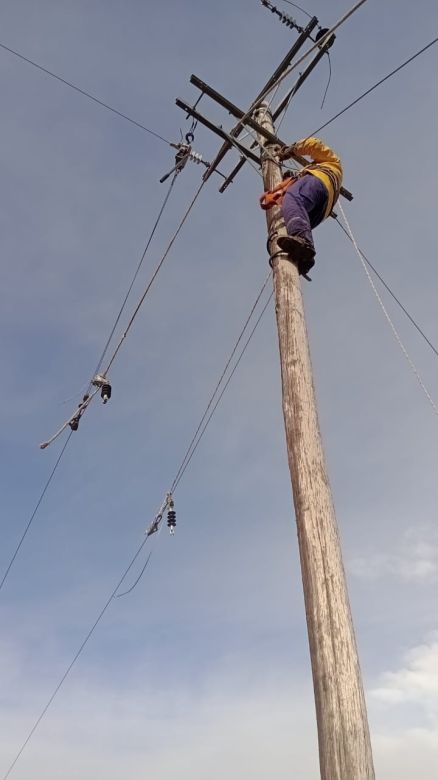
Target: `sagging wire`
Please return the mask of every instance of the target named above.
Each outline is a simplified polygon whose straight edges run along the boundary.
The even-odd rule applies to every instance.
[[[247,120],[254,112],[258,108],[262,105],[266,98],[278,84],[282,82],[290,73],[301,65],[316,49],[321,47],[328,41],[335,31],[341,27],[361,7],[368,0],[358,0],[335,24],[322,35],[319,41],[315,43],[297,60],[286,69],[278,78],[274,83],[269,85],[258,97],[243,116],[239,120],[239,125],[244,124]]]
[[[332,71],[330,55],[328,50],[334,43],[336,35],[328,36],[329,30],[318,25],[318,32],[314,38],[310,35],[307,37],[316,45],[323,39],[323,45],[327,47],[326,53],[328,58],[329,68],[329,74],[327,84],[325,88],[321,104],[321,109],[323,108],[331,81],[332,75]],[[267,0],[261,0],[263,6],[267,8],[278,16],[281,22],[289,27],[294,27],[301,31],[304,29],[297,26],[295,20],[287,14],[284,13]],[[289,97],[287,92],[285,98],[287,101],[281,119],[277,127],[277,134],[289,108],[291,101],[295,94],[295,89],[291,88]],[[295,4],[290,3],[305,13],[309,18],[313,18],[312,16]],[[278,81],[275,94],[282,83]],[[269,103],[272,103],[273,97]]]
[[[320,109],[322,110],[324,106],[328,91],[330,86],[332,75],[332,70],[331,59],[329,51],[326,52],[329,66],[329,75],[327,83],[321,104]]]
[[[438,38],[435,38],[428,44],[422,48],[396,68],[382,78],[332,117],[322,125],[310,134],[312,136],[316,135],[323,129],[324,129],[342,115],[381,85],[397,73],[438,42]]]
[[[243,356],[266,309],[272,297],[272,292],[265,305],[237,359],[229,376],[219,395],[220,390],[231,364],[269,281],[273,277],[270,270],[259,292],[244,324],[222,372],[215,386],[199,423],[192,437],[173,480],[171,487],[153,520],[145,532],[147,537],[160,533],[162,528],[162,522],[164,514],[167,509],[167,525],[172,536],[176,525],[176,516],[174,506],[174,494],[209,424],[211,419]],[[152,552],[151,551],[141,571],[132,586],[126,591],[118,595],[123,596],[132,592],[141,579],[149,563]]]
[[[2,780],[7,780],[19,759],[54,700],[76,662],[82,653],[84,649],[117,593],[134,565],[147,541],[147,537],[145,537],[136,551],[98,615],[72,659],[39,715],[3,777]]]
[[[174,500],[171,493],[167,493],[157,513],[145,532],[145,542],[152,535],[157,534],[157,538],[161,532],[162,526],[162,522],[164,515],[167,509],[167,524],[171,535],[174,534],[176,523],[176,515],[174,507]],[[153,551],[153,547],[148,555],[144,564],[134,583],[125,591],[116,595],[117,599],[129,594],[133,591],[140,581],[149,564]]]

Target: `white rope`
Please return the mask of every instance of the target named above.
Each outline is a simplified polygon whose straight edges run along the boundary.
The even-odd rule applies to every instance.
[[[339,207],[350,237],[373,291],[381,307],[386,319],[389,324],[394,336],[411,368],[419,384],[435,413],[438,415],[438,408],[426,386],[416,366],[412,360],[398,333],[384,304],[370,274],[354,236],[340,201],[338,201]]]

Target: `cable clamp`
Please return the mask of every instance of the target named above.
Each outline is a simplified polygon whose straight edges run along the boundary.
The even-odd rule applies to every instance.
[[[159,531],[163,516],[170,504],[172,497],[170,493],[167,493],[166,496],[153,520],[147,529],[146,528],[145,535],[148,537]]]

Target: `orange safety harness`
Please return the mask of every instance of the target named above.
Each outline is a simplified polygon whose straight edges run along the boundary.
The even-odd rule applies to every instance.
[[[268,210],[274,206],[281,206],[285,194],[288,188],[294,184],[301,174],[293,174],[292,176],[288,176],[284,179],[272,190],[267,191],[262,194],[259,200],[261,208],[264,210]]]

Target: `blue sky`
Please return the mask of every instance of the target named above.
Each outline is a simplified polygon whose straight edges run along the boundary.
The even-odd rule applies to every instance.
[[[275,317],[270,307],[176,495],[178,530],[173,539],[164,531],[156,541],[151,566],[133,594],[113,603],[11,775],[19,780],[63,778],[166,778],[318,777],[316,732],[299,562],[282,423]],[[6,769],[121,574],[169,486],[216,381],[267,272],[264,217],[258,206],[260,178],[248,165],[233,186],[219,196],[219,181],[211,178],[161,272],[112,371],[113,397],[105,408],[97,402],[85,415],[1,593],[1,768]],[[66,418],[92,372],[166,190],[157,181],[173,164],[169,147],[0,50],[2,104],[1,189],[2,283],[1,287],[3,500],[1,570],[6,566],[63,442],[41,453],[37,446]],[[436,418],[386,324],[354,251],[331,220],[316,231],[317,267],[304,292],[322,431],[337,511],[368,704],[377,773],[382,780],[438,777],[438,644],[436,606],[438,571]],[[0,9],[1,41],[175,141],[186,124],[174,97],[195,98],[189,75],[195,73],[245,108],[289,48],[292,35],[255,1],[166,3],[4,0]],[[345,209],[360,245],[436,344],[436,217],[434,140],[438,129],[435,79],[437,53],[434,48],[328,128],[322,137],[342,155],[346,185],[356,197]],[[308,134],[383,75],[436,36],[436,3],[368,2],[338,33],[332,52],[333,75],[324,110],[319,109],[328,73],[323,62],[297,97],[282,127],[282,136],[291,141]],[[198,185],[201,169],[191,164],[182,174],[134,291],[133,306]],[[388,309],[433,398],[438,399],[436,358],[389,300]],[[306,7],[328,26],[342,16],[349,4],[316,0]],[[194,147],[210,160],[219,146],[216,137],[198,126]],[[201,110],[229,127],[232,120],[206,99]],[[284,5],[304,25],[304,15]]]

